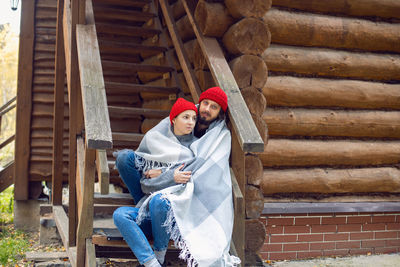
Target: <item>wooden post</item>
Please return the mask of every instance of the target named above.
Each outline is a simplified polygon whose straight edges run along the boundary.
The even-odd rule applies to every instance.
[[[28,179],[30,148],[30,131],[31,121],[32,99],[33,58],[35,33],[34,29],[35,21],[35,1],[27,0],[21,0],[21,19],[20,38],[19,55],[18,78],[17,103],[16,120],[15,157],[14,183],[15,187],[14,196],[14,200],[28,200]]]
[[[62,191],[63,171],[62,173],[63,165],[63,136],[64,128],[63,130],[64,118],[64,100],[65,66],[65,60],[64,43],[62,27],[62,19],[64,0],[58,0],[57,9],[57,23],[56,42],[55,71],[54,94],[54,104],[53,127],[53,141],[52,184],[52,205],[62,205]]]

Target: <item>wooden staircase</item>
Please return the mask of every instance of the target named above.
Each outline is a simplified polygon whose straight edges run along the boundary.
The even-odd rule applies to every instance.
[[[127,247],[112,222],[112,213],[117,207],[134,204],[129,194],[109,194],[109,183],[123,184],[114,166],[113,151],[126,148],[136,149],[145,132],[169,114],[169,110],[177,97],[184,96],[197,102],[201,91],[176,28],[168,1],[136,0],[65,0],[64,6],[60,0],[58,8],[55,99],[57,99],[57,89],[64,86],[63,75],[66,71],[69,94],[70,151],[68,215],[59,197],[61,193],[61,184],[56,173],[60,162],[60,147],[54,145],[53,176],[53,212],[56,224],[73,266],[95,266],[95,258],[103,255],[117,247]],[[240,93],[230,69],[216,40],[202,36],[193,19],[193,6],[183,1],[186,11],[214,78],[214,82],[226,91],[229,101],[229,125],[232,131],[232,146],[231,169],[234,197],[235,219],[231,251],[244,261],[244,189],[245,184],[244,165],[244,152],[261,152],[265,147]],[[60,125],[55,124],[63,114],[54,113],[54,144],[60,140]],[[101,191],[94,193],[94,183],[97,178]],[[126,257],[134,255],[127,248],[120,256]],[[76,30],[76,41],[73,36]]]

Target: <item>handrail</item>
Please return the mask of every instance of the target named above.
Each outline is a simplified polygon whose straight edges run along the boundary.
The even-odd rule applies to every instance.
[[[15,104],[11,106],[10,105],[14,102],[16,101],[16,96],[15,96],[2,106],[0,108],[0,117],[1,117],[12,109],[16,107],[16,104]]]
[[[184,6],[185,10],[193,29],[209,68],[217,85],[225,91],[228,97],[229,117],[231,121],[238,138],[239,144],[244,152],[260,152],[264,151],[264,143],[258,131],[240,91],[240,90],[230,69],[220,46],[215,38],[205,37],[199,29],[193,15],[193,5],[190,8],[186,0],[181,0]],[[160,2],[164,2],[166,0],[160,0]]]

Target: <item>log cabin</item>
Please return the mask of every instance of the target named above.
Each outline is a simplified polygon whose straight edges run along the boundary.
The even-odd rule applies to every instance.
[[[283,260],[327,256],[400,252],[400,174],[399,169],[400,157],[400,2],[389,0],[323,0],[227,0],[223,1],[185,0],[22,0],[17,104],[17,120],[14,169],[15,201],[25,201],[35,197],[30,192],[40,181],[47,181],[51,187],[51,211],[73,266],[95,266],[95,257],[108,256],[113,247],[126,248],[126,244],[115,232],[115,225],[106,229],[96,226],[96,216],[110,217],[115,207],[134,204],[128,194],[109,193],[109,184],[122,184],[114,165],[113,151],[123,148],[136,148],[144,133],[166,116],[175,99],[181,96],[196,102],[202,90],[217,85],[224,89],[229,99],[229,124],[232,134],[231,169],[234,196],[235,218],[231,252],[236,254],[248,265],[256,265],[262,260]],[[69,196],[65,204],[62,199],[62,186],[69,188]],[[97,193],[94,189],[95,181],[100,185]],[[128,248],[122,257],[130,257]]]

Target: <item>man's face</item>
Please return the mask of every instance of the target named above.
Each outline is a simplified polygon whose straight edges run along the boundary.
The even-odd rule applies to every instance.
[[[200,102],[199,109],[199,115],[198,113],[200,123],[205,122],[204,124],[207,124],[215,120],[218,116],[220,112],[221,108],[221,106],[216,102],[212,100],[208,99],[205,99]]]

